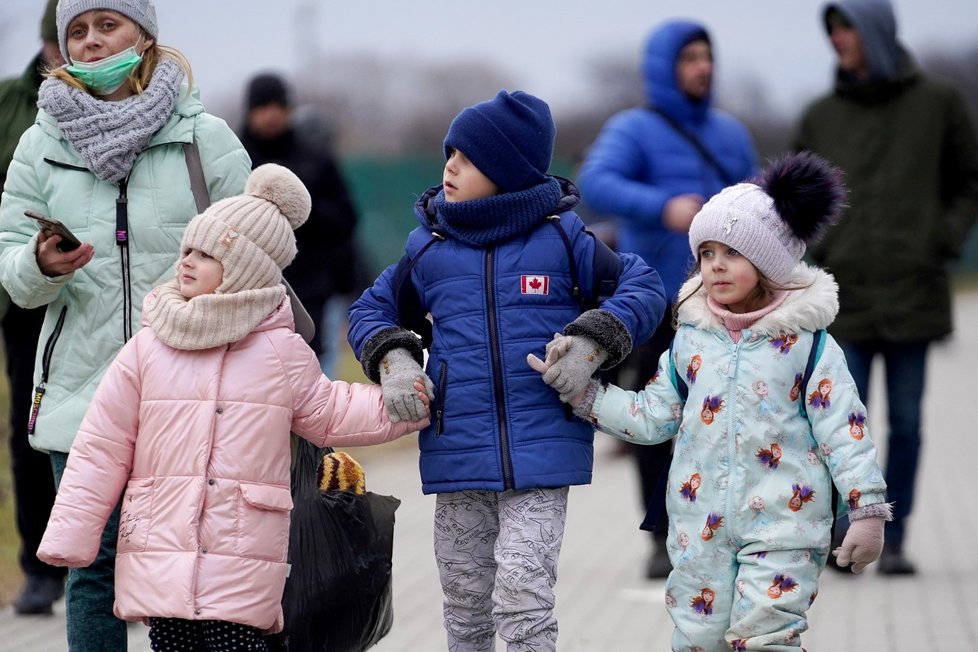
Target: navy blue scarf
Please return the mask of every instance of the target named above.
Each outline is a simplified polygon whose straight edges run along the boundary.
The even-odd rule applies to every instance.
[[[554,177],[549,177],[547,181],[522,191],[504,193],[474,200],[459,202],[446,202],[443,189],[432,199],[438,226],[454,238],[468,245],[483,247],[506,241],[531,230],[553,213],[563,193],[560,184]]]

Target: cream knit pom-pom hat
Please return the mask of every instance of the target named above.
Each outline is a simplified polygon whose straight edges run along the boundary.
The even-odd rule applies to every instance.
[[[249,289],[272,287],[282,282],[281,270],[290,264],[296,255],[296,243],[293,231],[306,221],[311,211],[311,198],[308,191],[296,175],[285,167],[274,164],[265,164],[255,169],[247,180],[244,194],[219,201],[192,220],[183,234],[181,254],[190,249],[198,249],[221,262],[224,272],[222,283],[216,293],[231,293]]]

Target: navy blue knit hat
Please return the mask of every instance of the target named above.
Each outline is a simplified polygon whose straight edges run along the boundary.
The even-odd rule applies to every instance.
[[[453,120],[444,141],[445,156],[449,157],[452,149],[459,149],[487,177],[503,192],[520,191],[544,182],[551,162],[556,128],[548,105],[543,100],[522,91],[507,92],[502,89],[493,99],[464,109]]]

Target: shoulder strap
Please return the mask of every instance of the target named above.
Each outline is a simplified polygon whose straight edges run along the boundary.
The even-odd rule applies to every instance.
[[[546,219],[555,227],[560,235],[567,253],[573,296],[577,297],[582,306],[582,311],[598,307],[602,303],[613,295],[616,290],[623,266],[620,257],[597,237],[591,234],[595,244],[592,263],[592,290],[589,296],[583,296],[577,272],[576,260],[570,238],[561,224],[560,215],[552,215]]]
[[[423,348],[429,348],[432,342],[432,328],[415,287],[410,278],[413,268],[430,247],[437,242],[444,241],[446,237],[432,230],[432,237],[413,257],[403,256],[398,263],[394,273],[394,279],[393,292],[399,325],[415,332],[421,337]]]
[[[190,183],[198,213],[202,213],[210,204],[209,193],[207,192],[206,181],[203,173],[199,150],[194,139],[190,142],[182,145],[190,179]]]
[[[198,214],[204,212],[211,204],[203,171],[199,150],[195,140],[188,143],[183,143],[183,150],[189,176],[191,188]],[[309,344],[316,335],[316,325],[288,282],[283,277],[282,281],[291,305],[296,332]]]
[[[738,181],[733,175],[728,172],[709,149],[692,133],[672,117],[657,107],[652,106],[648,109],[663,118],[677,133],[687,140],[707,163],[716,170],[725,185],[732,185]]]
[[[813,332],[812,344],[803,377],[801,387],[802,393],[799,408],[802,417],[807,418],[806,398],[805,393],[821,354],[824,347],[824,337],[826,333],[825,329],[819,329]]]
[[[670,379],[680,396],[683,402],[685,403],[688,397],[688,385],[685,380],[679,375],[675,366],[673,352],[673,346],[675,342],[675,335],[671,342],[668,350],[669,366],[669,371]]]

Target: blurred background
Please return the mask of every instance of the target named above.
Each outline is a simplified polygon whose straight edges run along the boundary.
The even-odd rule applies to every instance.
[[[832,87],[835,59],[821,22],[821,0],[753,0],[749,2],[668,0],[535,0],[370,2],[157,0],[160,43],[178,48],[189,57],[205,108],[239,130],[244,116],[246,82],[258,72],[275,72],[290,81],[299,119],[333,149],[353,193],[360,217],[358,236],[372,276],[399,258],[407,232],[416,224],[411,208],[418,194],[441,180],[442,140],[452,118],[463,107],[492,97],[500,88],[529,90],[550,102],[558,127],[553,172],[575,179],[577,166],[605,120],[615,111],[645,102],[638,68],[646,36],[663,19],[686,16],[704,22],[711,34],[716,63],[714,103],[739,117],[750,129],[763,159],[783,151],[806,104]],[[893,0],[902,40],[924,69],[951,79],[962,92],[978,125],[978,0]],[[44,0],[4,0],[0,5],[0,77],[19,76],[41,45],[37,32]],[[17,566],[6,439],[7,418],[0,419],[0,606],[7,604],[21,580]],[[959,267],[961,277],[978,278],[978,233],[974,229]],[[352,381],[364,378],[346,346],[336,376]],[[0,413],[8,408],[7,384],[0,378]]]
[[[175,46],[188,56],[206,108],[239,129],[244,113],[244,87],[255,72],[274,71],[290,80],[300,115],[329,139],[353,190],[361,216],[359,235],[373,273],[399,257],[404,235],[414,223],[411,207],[415,197],[440,179],[442,139],[453,116],[463,107],[492,97],[500,88],[528,90],[550,102],[558,127],[553,172],[574,178],[575,167],[605,119],[619,109],[644,102],[638,67],[647,32],[665,18],[684,16],[704,21],[711,33],[716,61],[715,103],[739,117],[751,128],[762,158],[782,151],[806,103],[831,88],[834,57],[820,20],[822,1],[752,0],[748,2],[649,0],[535,0],[371,2],[343,3],[314,0],[236,0],[232,3],[162,0],[157,3],[161,44]],[[893,0],[902,39],[924,68],[956,80],[978,122],[978,1],[942,0],[939,5],[921,0]],[[0,8],[0,77],[18,75],[39,46],[38,25],[44,3],[40,0],[7,0]],[[965,264],[978,269],[978,247],[972,241]]]

